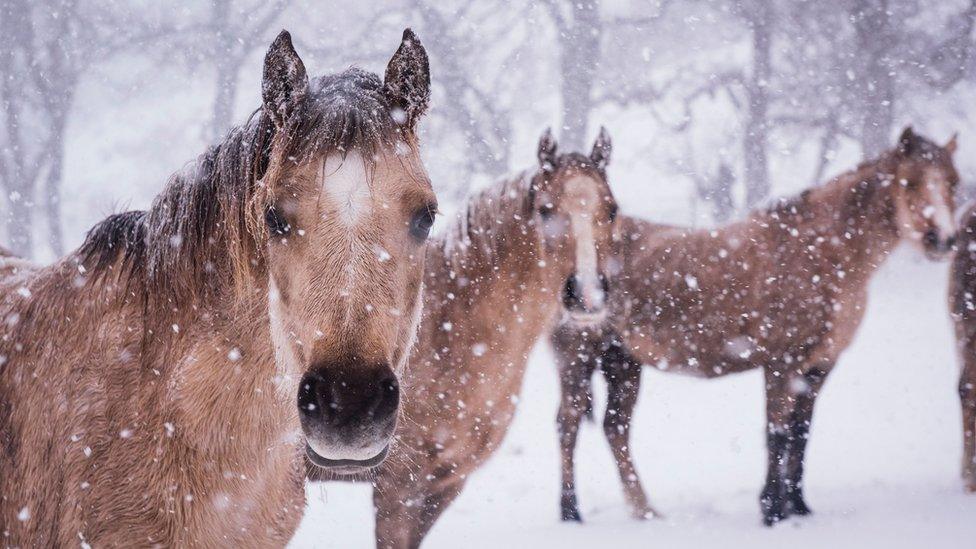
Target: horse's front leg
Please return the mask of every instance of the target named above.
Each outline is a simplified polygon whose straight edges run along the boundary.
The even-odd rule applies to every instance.
[[[976,493],[976,357],[965,357],[963,370],[960,378],[959,389],[962,411],[963,451],[962,474],[964,484],[964,488],[967,492]]]
[[[767,475],[764,487],[760,495],[760,504],[764,525],[770,526],[786,518],[788,514],[787,495],[787,464],[789,453],[789,429],[792,401],[784,370],[767,367],[764,370],[765,375],[767,451],[768,455]]]
[[[592,409],[592,398],[591,379],[596,363],[596,351],[587,344],[588,336],[570,333],[553,335],[552,341],[558,364],[561,397],[557,417],[557,429],[559,437],[561,460],[561,486],[560,503],[561,521],[581,521],[575,485],[575,470],[574,455],[578,432],[582,416]]]
[[[434,524],[439,517],[459,494],[464,485],[463,481],[456,477],[449,478],[433,479],[429,482],[410,483],[405,477],[387,484],[381,481],[374,484],[375,528],[377,549],[418,549]],[[394,484],[400,484],[399,489],[389,489]]]
[[[794,407],[790,416],[788,432],[788,449],[786,496],[789,514],[804,515],[810,514],[811,510],[806,503],[803,494],[803,480],[805,449],[808,441],[815,401],[833,364],[813,368],[793,380],[788,387],[794,399]]]
[[[602,366],[608,385],[608,401],[603,427],[617,465],[619,474],[632,514],[635,518],[642,519],[662,516],[649,504],[632,459],[629,435],[634,408],[638,397],[642,365],[624,356],[617,346],[604,353]]]

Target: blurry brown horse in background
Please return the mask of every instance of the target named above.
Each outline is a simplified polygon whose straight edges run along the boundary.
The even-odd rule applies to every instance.
[[[417,548],[438,517],[460,493],[468,477],[498,449],[514,417],[529,353],[551,328],[561,308],[569,323],[603,321],[606,280],[603,274],[617,208],[608,185],[605,170],[610,154],[610,137],[602,130],[590,155],[556,153],[556,144],[548,131],[539,142],[539,167],[488,188],[471,199],[444,236],[431,246],[425,283],[423,318],[404,384],[403,419],[392,454],[375,479],[376,533],[378,547]]]
[[[963,451],[962,474],[965,491],[976,492],[976,205],[964,214],[955,256],[950,274],[949,307],[954,324],[962,367],[958,388],[962,410]]]
[[[554,334],[563,393],[558,418],[562,456],[562,519],[580,520],[575,490],[573,454],[580,418],[590,407],[590,377],[598,367],[607,377],[609,396],[604,425],[632,511],[640,518],[653,513],[632,462],[629,444],[630,423],[639,387],[642,363],[667,371],[710,378],[762,367],[765,373],[768,469],[760,500],[764,523],[770,525],[792,514],[809,514],[802,492],[803,459],[816,398],[826,378],[854,336],[863,316],[869,280],[901,239],[919,242],[930,256],[942,256],[950,250],[956,231],[953,196],[958,176],[951,157],[956,147],[954,138],[942,148],[906,128],[895,149],[827,183],[721,229],[692,231],[622,221],[617,253],[619,270],[611,272],[610,317],[601,328],[583,330],[561,325]]]
[[[383,79],[357,69],[310,81],[286,31],[280,34],[265,56],[262,109],[168,182],[149,210],[115,214],[93,227],[80,249],[45,268],[11,257],[0,260],[0,356],[0,532],[3,546],[285,546],[304,512],[304,454],[323,467],[361,470],[382,461],[396,422],[399,395],[396,376],[415,334],[428,228],[437,205],[420,159],[414,128],[428,101],[427,54],[408,30]]]

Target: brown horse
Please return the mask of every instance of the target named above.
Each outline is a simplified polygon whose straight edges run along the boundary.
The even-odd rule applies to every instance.
[[[416,334],[427,234],[437,204],[418,154],[414,127],[427,105],[429,82],[426,53],[408,29],[383,78],[355,69],[310,81],[286,31],[278,36],[265,57],[261,109],[184,171],[173,176],[149,210],[113,215],[92,228],[80,249],[45,268],[9,256],[2,260],[0,319],[0,528],[5,546],[284,546],[304,512],[304,454],[322,466],[361,470],[382,460],[396,422],[399,393],[396,375]]]
[[[466,480],[500,445],[513,418],[529,353],[551,326],[560,307],[570,321],[599,322],[604,310],[605,278],[602,274],[617,209],[604,172],[612,149],[608,135],[602,130],[590,155],[556,153],[556,143],[547,131],[539,143],[537,168],[489,188],[470,200],[446,234],[431,247],[425,281],[424,312],[418,338],[403,385],[408,389],[394,453],[375,478],[376,536],[379,547],[416,547],[462,489]]]
[[[579,520],[573,472],[573,454],[580,417],[590,408],[589,383],[594,369],[601,368],[608,382],[608,406],[604,425],[632,511],[641,518],[653,513],[632,463],[629,446],[630,421],[638,393],[642,363],[667,371],[710,378],[762,367],[765,372],[768,472],[760,500],[764,523],[770,525],[790,515],[810,513],[802,494],[803,459],[816,397],[841,353],[850,343],[863,316],[869,279],[901,239],[920,242],[930,256],[941,256],[950,250],[956,230],[953,212],[953,191],[958,179],[952,160],[956,139],[941,148],[907,128],[893,150],[824,185],[717,230],[692,231],[622,222],[619,272],[612,272],[609,321],[596,330],[561,326],[552,337],[557,350],[563,395],[558,416],[563,472],[561,507],[563,520]]]
[[[956,251],[950,274],[949,305],[955,328],[959,353],[962,363],[962,370],[958,388],[961,401],[963,425],[963,450],[962,473],[965,491],[976,492],[976,207],[972,207],[964,214]]]

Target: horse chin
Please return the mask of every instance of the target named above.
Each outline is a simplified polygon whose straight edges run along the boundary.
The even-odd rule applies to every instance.
[[[925,257],[929,260],[937,262],[941,262],[947,260],[951,254],[951,251],[935,250],[931,250],[925,247],[924,252]]]
[[[607,319],[607,313],[605,309],[601,309],[600,311],[568,311],[565,313],[569,323],[578,327],[585,328],[591,327],[602,324]]]
[[[315,451],[310,444],[306,443],[306,454],[309,461],[323,472],[335,477],[346,477],[363,475],[371,472],[384,462],[389,452],[389,445],[384,446],[379,453],[372,457],[363,460],[349,459],[333,459],[322,456]]]
[[[924,256],[929,260],[939,262],[947,260],[952,254],[955,248],[951,245],[932,245],[922,244],[921,246]]]

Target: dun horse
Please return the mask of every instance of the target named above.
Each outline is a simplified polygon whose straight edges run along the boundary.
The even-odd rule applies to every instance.
[[[956,253],[952,266],[950,276],[949,307],[955,326],[958,348],[962,364],[962,371],[958,387],[962,409],[963,451],[962,474],[965,491],[976,492],[976,207],[972,207],[964,215]]]
[[[394,454],[380,469],[374,484],[377,546],[383,547],[417,547],[439,516],[460,493],[468,477],[500,446],[514,415],[528,355],[540,337],[547,333],[561,307],[568,320],[589,323],[602,319],[606,286],[602,272],[617,207],[607,184],[605,170],[611,150],[609,136],[602,130],[590,155],[556,153],[556,143],[547,131],[538,144],[539,167],[489,188],[471,200],[444,237],[431,246],[426,275],[424,315],[404,385],[408,390]]]
[[[358,471],[382,461],[396,422],[399,395],[397,375],[416,333],[427,233],[437,206],[418,152],[414,127],[427,105],[429,78],[425,50],[408,29],[383,78],[355,69],[310,81],[286,31],[280,34],[266,54],[262,86],[263,106],[251,118],[170,181],[149,210],[113,215],[92,228],[80,249],[46,268],[10,256],[3,260],[0,389],[0,528],[4,546],[282,546],[289,540],[304,510],[304,454],[323,467]]]
[[[956,146],[954,138],[943,148],[907,129],[903,132],[896,148],[819,188],[815,188],[719,230],[689,231],[625,222],[619,246],[621,270],[612,274],[609,320],[596,331],[563,326],[554,333],[563,393],[558,418],[562,455],[562,519],[580,520],[575,491],[573,453],[581,415],[590,408],[590,379],[595,369],[602,369],[608,382],[608,406],[604,425],[632,511],[640,518],[653,513],[632,463],[628,436],[643,363],[666,371],[710,378],[762,367],[765,372],[768,470],[760,500],[764,523],[770,525],[790,515],[810,513],[802,492],[803,461],[815,399],[840,355],[850,343],[863,316],[869,279],[901,239],[919,242],[931,257],[947,254],[955,236],[953,191],[958,178],[951,156]]]

